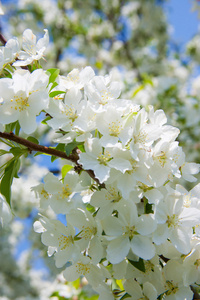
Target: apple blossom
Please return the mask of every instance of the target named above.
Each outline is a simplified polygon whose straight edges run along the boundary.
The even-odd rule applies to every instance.
[[[39,69],[34,71],[33,73],[29,73],[29,71],[23,70],[17,70],[13,75],[13,79],[4,78],[0,79],[1,97],[2,101],[0,105],[1,108],[0,113],[0,122],[3,124],[8,124],[14,122],[18,120],[20,125],[22,129],[25,133],[29,134],[35,131],[37,127],[36,117],[43,109],[47,108],[49,99],[48,93],[47,91],[48,77],[43,70]]]
[[[147,282],[144,283],[143,288],[142,290],[141,286],[133,279],[129,280],[127,280],[124,284],[125,289],[131,297],[128,299],[133,300],[145,299],[146,298],[150,300],[154,300],[157,299],[158,294],[155,288],[151,283]]]
[[[44,178],[44,190],[50,195],[49,200],[49,204],[52,209],[58,214],[59,213],[67,213],[74,207],[75,203],[76,202],[74,198],[75,192],[74,190],[77,185],[78,181],[78,176],[79,175],[72,171],[67,173],[64,179],[63,184],[62,182],[58,180],[58,178],[51,173],[48,173]],[[45,193],[41,193],[39,194],[46,195],[46,193]]]
[[[51,256],[55,252],[56,252],[54,256],[56,261],[56,266],[61,267],[65,265],[69,260],[75,262],[79,259],[80,253],[79,248],[74,240],[75,235],[75,231],[74,227],[68,224],[66,228],[60,221],[56,220],[49,220],[45,217],[41,217],[39,221],[34,222],[34,228],[36,232],[42,232],[42,242],[48,246],[48,255]]]
[[[36,37],[30,29],[26,29],[23,34],[23,39],[22,46],[24,50],[19,52],[17,61],[13,63],[13,66],[25,66],[31,64],[34,60],[38,60],[42,58],[47,47],[49,43],[49,39],[48,30],[44,28],[45,33],[43,38],[40,38],[36,43]]]
[[[175,193],[169,194],[162,200],[161,200],[155,208],[155,217],[159,225],[156,231],[155,231],[153,240],[158,245],[162,243],[168,238],[180,253],[187,254],[191,251],[191,246],[190,242],[193,232],[192,227],[200,223],[199,209],[191,207],[188,208],[183,206],[183,198],[181,194]]]
[[[127,203],[127,205],[120,209],[118,218],[114,217],[106,217],[102,222],[104,231],[108,237],[109,241],[107,249],[107,257],[110,262],[114,264],[122,261],[127,255],[130,250],[135,254],[140,257],[144,259],[151,259],[155,254],[155,249],[151,241],[147,236],[151,233],[156,229],[156,222],[150,214],[139,217],[138,216],[136,205],[132,203]]]

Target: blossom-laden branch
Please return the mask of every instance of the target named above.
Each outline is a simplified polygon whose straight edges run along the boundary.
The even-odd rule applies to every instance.
[[[9,132],[0,132],[0,136],[1,138],[13,141],[26,147],[27,147],[30,152],[34,151],[44,153],[61,158],[68,160],[76,164],[80,171],[83,170],[83,169],[79,163],[77,162],[79,158],[78,154],[77,154],[74,150],[72,154],[68,155],[64,152],[56,149],[51,148],[46,146],[40,145],[23,138],[16,135],[12,132],[8,133]],[[91,170],[85,170],[93,180],[95,180],[98,184],[99,182],[100,181],[96,178],[95,177],[94,172]]]

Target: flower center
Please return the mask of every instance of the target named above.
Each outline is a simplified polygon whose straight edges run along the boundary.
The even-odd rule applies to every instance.
[[[184,207],[185,207],[189,208],[191,205],[191,200],[190,195],[188,195],[184,197]]]
[[[137,161],[133,159],[132,159],[130,160],[129,160],[131,164],[132,169],[130,170],[126,170],[126,172],[124,172],[130,175],[134,173],[137,169]]]
[[[194,264],[196,266],[197,270],[200,265],[200,258],[196,260]]]
[[[137,135],[134,135],[134,143],[137,144],[137,143],[142,144],[144,145],[146,141],[147,137],[147,133],[143,130],[144,131],[140,131]]]
[[[85,239],[89,239],[97,233],[97,231],[96,227],[82,226],[82,230],[80,236]]]
[[[102,153],[97,157],[97,161],[98,160],[100,164],[102,164],[106,166],[109,161],[111,160],[111,156],[109,152],[106,151],[105,154],[102,154]]]
[[[15,110],[19,110],[19,112],[23,111],[24,109],[25,111],[28,106],[29,108],[28,97],[23,97],[22,95],[20,96],[14,96],[14,99],[9,100],[11,101],[12,104],[13,102],[13,106],[11,106],[12,109],[14,107]]]
[[[150,261],[146,261],[144,262],[145,266],[145,273],[155,272],[154,271],[154,264]]]
[[[74,83],[78,83],[79,79],[80,79],[79,74],[80,73],[76,70],[74,70],[68,74],[67,77],[68,80],[73,82]]]
[[[69,237],[62,235],[58,238],[60,250],[63,250],[70,246],[73,242],[73,240],[72,236],[67,236]]]
[[[111,96],[112,98],[112,95],[106,90],[102,90],[101,93],[101,99],[99,103],[100,104],[104,105],[107,104]]]
[[[106,200],[113,202],[113,203],[118,202],[122,199],[122,197],[119,191],[113,187],[110,187],[107,192],[105,196]]]
[[[90,266],[88,265],[89,264],[85,265],[82,263],[77,263],[76,266],[76,270],[78,274],[83,275],[88,274],[90,270]]]
[[[42,188],[41,195],[41,196],[45,198],[46,199],[50,198],[49,197],[49,196],[48,192],[43,189]]]
[[[123,234],[128,236],[131,241],[132,239],[134,236],[134,235],[138,234],[136,230],[135,231],[135,226],[131,226],[130,228],[130,226],[126,226],[125,229],[125,233]]]
[[[158,156],[156,158],[162,167],[164,167],[165,164],[167,159],[166,153],[163,151],[160,152],[162,153]]]
[[[171,215],[173,216],[167,216],[167,221],[166,222],[169,228],[170,227],[176,227],[177,226],[179,222],[178,217],[176,214]]]
[[[62,191],[58,193],[59,195],[59,197],[60,195],[62,199],[67,198],[71,195],[71,190],[68,185],[67,183],[63,188],[62,186]]]
[[[68,106],[67,104],[64,111],[61,112],[67,115],[65,116],[68,116],[72,121],[72,122],[76,121],[74,120],[77,119],[78,115],[77,117],[76,111],[72,105]]]
[[[120,133],[122,129],[122,127],[119,121],[117,119],[114,123],[114,121],[110,123],[109,124],[109,128],[108,126],[109,132],[109,134],[112,136],[118,137],[118,136]]]
[[[178,292],[178,287],[174,285],[173,284],[173,283],[169,281],[167,281],[167,286],[169,290],[166,292],[167,297],[169,295],[176,294],[177,290]]]

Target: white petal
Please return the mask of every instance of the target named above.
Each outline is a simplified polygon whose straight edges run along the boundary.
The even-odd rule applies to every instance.
[[[142,291],[142,290],[138,282],[137,282],[133,279],[129,279],[125,281],[124,286],[125,289],[127,293],[131,295],[133,297],[130,299],[139,300],[137,299],[142,299],[143,294]]]
[[[21,127],[24,132],[24,133],[28,134],[33,133],[36,129],[37,127],[36,116],[31,114],[27,109],[25,112],[21,112],[19,116],[19,122]]]
[[[154,218],[152,214],[148,214],[144,215],[141,215],[139,218],[139,222],[137,224],[137,231],[142,235],[148,235],[155,231],[155,230],[157,226],[156,220]]]
[[[190,252],[191,248],[191,246],[190,241],[191,237],[190,233],[192,233],[192,230],[190,230],[186,227],[181,227],[183,228],[177,228],[172,231],[170,235],[170,239],[173,244],[177,249],[180,252],[184,254],[188,254]]]
[[[119,263],[123,260],[124,260],[128,253],[130,249],[130,242],[128,237],[121,236],[111,241],[108,246],[107,251],[107,259],[113,264]]]
[[[117,218],[109,216],[110,217],[105,218],[102,222],[103,229],[104,229],[107,235],[114,236],[119,236],[123,234],[123,229],[122,229],[124,225],[119,219],[120,218]]]
[[[155,253],[155,248],[153,244],[150,239],[144,236],[136,235],[132,238],[132,239],[130,243],[131,244],[131,248],[133,252],[133,253],[146,260],[148,260],[154,257]]]
[[[80,274],[76,272],[76,265],[72,265],[72,266],[66,268],[63,273],[64,278],[68,281],[74,281],[78,279],[80,275]]]

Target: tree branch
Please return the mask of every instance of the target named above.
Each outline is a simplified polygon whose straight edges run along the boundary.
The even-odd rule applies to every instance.
[[[11,132],[10,133],[6,132],[0,132],[0,137],[6,139],[16,142],[26,147],[31,151],[35,151],[45,153],[51,155],[69,160],[75,163],[76,164],[78,164],[77,161],[79,159],[78,154],[70,154],[68,157],[64,152],[51,148],[41,145],[36,144],[23,138],[18,136]]]
[[[190,287],[194,294],[193,296],[193,300],[195,300],[200,299],[200,296],[196,290],[191,286]]]
[[[98,179],[95,176],[94,172],[91,170],[84,170],[80,164],[78,162],[79,157],[77,152],[73,151],[69,156],[64,152],[59,150],[48,147],[34,143],[16,135],[12,132],[8,133],[9,132],[0,132],[0,138],[1,138],[13,141],[26,147],[30,150],[30,152],[34,151],[44,153],[61,158],[68,160],[76,164],[76,166],[80,169],[78,170],[83,170],[88,173],[90,177],[94,180],[102,187],[104,187],[104,184],[100,184]]]
[[[0,34],[0,40],[3,45],[4,45],[8,42],[7,41],[1,33]]]

